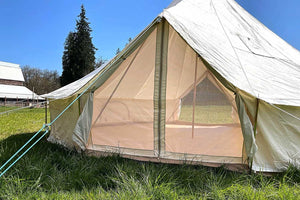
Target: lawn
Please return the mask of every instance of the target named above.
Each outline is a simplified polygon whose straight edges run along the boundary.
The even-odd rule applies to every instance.
[[[4,114],[0,114],[0,140],[8,137],[9,136],[22,133],[30,133],[39,130],[45,122],[45,110],[41,108],[25,108],[27,109],[22,109],[15,112],[11,112]],[[17,107],[0,107],[0,113],[11,110],[18,109]],[[48,116],[48,123],[49,121],[49,113]]]
[[[292,167],[285,172],[269,177],[258,174],[241,173],[228,171],[223,168],[210,168],[201,166],[181,165],[175,165],[133,161],[116,156],[99,158],[87,156],[50,143],[44,138],[10,170],[0,180],[0,199],[300,199],[300,171]],[[26,109],[15,113],[0,115],[0,163],[3,163],[39,129],[44,121],[44,109]]]

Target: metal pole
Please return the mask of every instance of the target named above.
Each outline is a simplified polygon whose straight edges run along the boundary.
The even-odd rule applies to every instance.
[[[32,107],[34,104],[34,88],[33,86],[32,99]]]
[[[47,124],[47,106],[48,102],[46,97],[45,101],[46,99],[45,104],[45,124]]]
[[[259,106],[260,101],[257,97],[256,100],[256,110],[253,129],[254,134],[254,138],[256,138],[257,124],[257,120],[258,116]],[[252,171],[253,161],[253,157],[250,162],[250,175]]]
[[[197,82],[196,84],[197,78],[197,62],[198,56],[196,52],[195,68],[194,84],[193,99],[193,108],[192,123],[192,138],[194,138],[194,130],[195,116],[195,112],[196,96],[196,92]]]

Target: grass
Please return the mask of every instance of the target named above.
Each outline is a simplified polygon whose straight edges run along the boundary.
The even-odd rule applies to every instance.
[[[0,140],[5,138],[11,135],[16,135],[14,134],[33,132],[39,130],[45,122],[45,110],[40,108],[27,108],[18,111],[0,115]],[[10,110],[17,109],[17,107],[0,107],[0,113],[3,112]],[[48,117],[48,123],[50,118]],[[47,116],[49,116],[49,112],[48,114]]]
[[[222,124],[233,123],[233,121],[231,115],[232,110],[232,106],[224,105],[219,105],[217,106],[195,106],[195,123],[212,124]],[[192,122],[193,110],[193,106],[191,105],[183,105],[181,109],[181,114],[180,112],[179,120],[188,122]]]
[[[267,177],[260,174],[252,174],[233,172],[222,168],[210,168],[201,166],[181,165],[176,165],[134,161],[116,156],[96,158],[87,156],[51,143],[44,138],[10,170],[0,180],[0,199],[300,199],[300,171],[295,168],[291,167],[285,172],[271,177]],[[43,109],[33,109],[4,116],[0,116],[0,136],[0,163],[3,163],[29,139],[42,123],[32,123],[36,120],[43,120]],[[22,125],[16,129],[7,124]]]

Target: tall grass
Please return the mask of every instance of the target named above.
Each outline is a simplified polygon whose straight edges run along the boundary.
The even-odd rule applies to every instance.
[[[228,171],[222,167],[218,168],[211,168],[200,166],[178,165],[133,161],[116,156],[96,158],[88,156],[82,153],[66,149],[61,146],[47,142],[44,138],[10,170],[0,180],[0,199],[300,199],[300,171],[292,167],[285,172],[269,177],[259,174],[251,174]],[[9,157],[33,135],[33,133],[26,133],[21,129],[15,133],[10,133],[10,136],[2,136],[0,143],[0,163],[4,163]],[[31,113],[25,116],[23,112],[21,120],[26,117],[23,126],[27,130],[26,120],[33,119],[37,117]],[[13,115],[8,115],[6,120],[14,120]],[[3,124],[0,124],[1,135],[2,133]],[[35,130],[41,127],[36,124]],[[42,110],[36,110],[35,112],[42,112]]]

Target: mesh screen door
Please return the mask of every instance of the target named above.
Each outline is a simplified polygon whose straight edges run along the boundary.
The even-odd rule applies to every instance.
[[[156,32],[155,29],[144,42],[127,58],[122,63],[107,81],[99,88],[95,91],[94,98],[94,107],[90,140],[90,148],[97,150],[135,155],[153,155],[154,147],[153,124],[153,99],[154,83]]]
[[[232,158],[242,158],[243,139],[234,100],[234,95],[222,85],[206,67],[191,47],[185,43],[179,35],[170,27],[169,36],[168,60],[166,101],[166,117],[165,140],[165,156],[173,158],[183,158],[182,155],[190,155],[191,158],[196,160],[198,155],[202,155],[210,157],[222,157],[222,162],[226,162],[227,158],[231,163]]]

